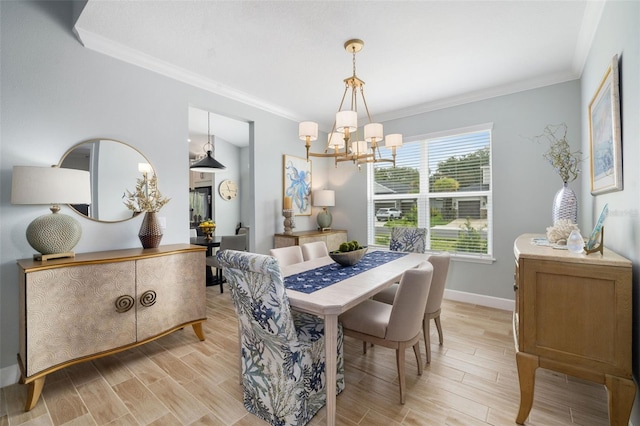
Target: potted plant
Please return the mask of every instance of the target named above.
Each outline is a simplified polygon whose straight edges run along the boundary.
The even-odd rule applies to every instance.
[[[125,190],[124,201],[125,206],[130,210],[132,210],[134,215],[145,212],[145,215],[138,235],[142,244],[143,248],[153,248],[158,247],[162,238],[162,228],[157,217],[157,212],[171,200],[163,196],[158,188],[157,181],[157,176],[154,174],[150,179],[145,176],[137,180],[135,191]]]

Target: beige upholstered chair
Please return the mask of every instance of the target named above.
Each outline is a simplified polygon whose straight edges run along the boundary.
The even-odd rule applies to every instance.
[[[222,236],[221,238],[219,251],[221,251],[229,249],[239,251],[247,251],[247,240],[246,235],[238,235]],[[216,268],[216,280],[220,287],[220,292],[223,293],[223,282],[222,267],[214,253],[214,255],[205,257],[207,266]]]
[[[429,256],[428,260],[433,266],[434,271],[429,296],[426,305],[423,321],[423,331],[426,347],[426,360],[427,364],[431,362],[430,328],[430,320],[434,318],[439,337],[439,344],[443,345],[443,333],[440,319],[441,307],[450,261],[450,254],[446,252],[440,254],[436,254]],[[390,287],[375,295],[372,299],[392,305],[399,285],[395,284]]]
[[[433,267],[430,263],[425,261],[415,268],[405,271],[400,281],[393,305],[369,299],[357,305],[338,317],[345,335],[359,339],[363,341],[363,349],[366,349],[367,342],[377,345],[395,349],[400,391],[400,403],[405,404],[405,352],[407,347],[413,347],[418,367],[418,374],[422,376],[423,366],[419,346],[422,321],[433,274]]]
[[[302,262],[304,261],[301,247],[296,245],[297,246],[291,246],[272,249],[270,251],[271,256],[275,257],[278,261],[280,267]]]
[[[315,241],[317,242],[312,242],[300,245],[301,247],[304,261],[321,257],[325,257],[329,255],[328,249],[326,243],[323,241]]]

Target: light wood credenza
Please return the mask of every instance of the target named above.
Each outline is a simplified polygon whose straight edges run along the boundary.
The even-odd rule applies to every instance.
[[[514,245],[515,264],[515,308],[513,320],[515,347],[521,397],[516,422],[523,425],[530,412],[533,402],[536,368],[541,367],[605,385],[608,392],[610,425],[627,425],[635,397],[636,387],[632,377],[632,262],[605,248],[604,253],[578,254],[533,244],[532,239],[544,235],[524,234],[517,238]]]
[[[205,247],[185,244],[159,246],[155,249],[131,249],[79,254],[74,258],[53,260],[42,262],[29,259],[18,260],[19,271],[20,333],[18,361],[21,369],[21,383],[29,385],[25,411],[32,409],[38,401],[47,375],[65,367],[116,353],[149,342],[191,324],[200,341],[205,339],[201,324],[206,320],[205,271]]]
[[[304,244],[309,242],[324,241],[327,245],[328,250],[331,251],[338,250],[341,243],[347,242],[347,230],[328,230],[326,231],[307,231],[295,232],[289,235],[281,233],[274,235],[274,242],[275,248],[285,247]]]

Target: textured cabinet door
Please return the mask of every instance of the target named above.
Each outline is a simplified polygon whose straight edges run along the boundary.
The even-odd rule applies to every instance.
[[[21,343],[21,355],[26,365],[26,374],[30,376],[51,367],[68,361],[130,344],[136,341],[136,317],[134,305],[127,312],[117,313],[115,303],[119,296],[135,294],[135,261],[122,262],[93,265],[85,265],[42,270],[26,274],[24,290],[26,340]]]
[[[169,256],[141,259],[137,261],[137,340],[144,340],[153,337],[179,325],[195,320],[206,318],[206,305],[202,300],[206,300],[205,271],[202,253],[190,252]]]

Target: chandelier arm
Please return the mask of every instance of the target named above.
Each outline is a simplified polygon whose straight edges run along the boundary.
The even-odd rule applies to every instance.
[[[360,92],[363,102],[369,123],[373,122],[372,121],[368,106],[366,100],[364,93],[364,90],[363,86],[360,86]]]

